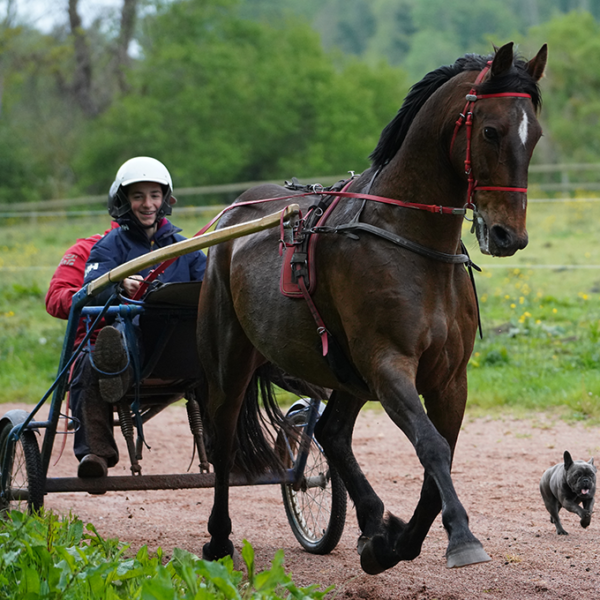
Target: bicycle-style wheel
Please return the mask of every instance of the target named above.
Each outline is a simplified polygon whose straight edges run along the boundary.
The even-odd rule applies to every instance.
[[[297,540],[309,552],[316,554],[328,554],[337,546],[344,529],[347,505],[347,494],[343,481],[337,472],[328,462],[321,447],[313,437],[310,443],[303,477],[296,490],[294,484],[282,484],[282,493],[287,519]],[[286,416],[294,430],[282,440],[285,447],[285,467],[292,468],[299,459],[301,433],[307,422],[309,408],[305,406],[299,410],[293,406]]]
[[[24,421],[21,414],[15,418],[3,418],[0,430],[0,484],[2,488],[0,492],[0,514],[12,510],[16,510],[32,512],[38,510],[43,506],[44,494],[41,459],[37,440],[34,432],[30,430],[24,430],[17,441],[9,441],[9,434],[16,423]],[[12,417],[17,411],[11,411]],[[2,471],[6,467],[6,476]],[[25,411],[19,411],[26,416]]]

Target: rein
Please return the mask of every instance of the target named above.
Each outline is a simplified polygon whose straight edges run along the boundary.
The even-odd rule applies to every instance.
[[[466,129],[466,141],[467,143],[465,161],[465,172],[468,178],[468,186],[466,207],[476,210],[473,200],[476,191],[501,191],[526,193],[528,188],[505,186],[479,186],[477,181],[474,177],[472,170],[471,153],[472,128],[473,124],[473,107],[476,101],[494,98],[526,98],[531,99],[531,95],[526,93],[510,92],[491,94],[477,94],[477,87],[483,80],[490,69],[492,61],[488,61],[487,65],[483,69],[477,77],[470,91],[466,96],[466,103],[462,113],[460,113],[459,118],[456,122],[450,146],[450,155],[451,155],[457,135],[462,126],[465,125]]]
[[[225,208],[192,237],[196,237],[203,234],[223,216],[227,211],[244,206],[250,206],[267,202],[284,200],[317,195],[326,196],[334,196],[369,200],[402,207],[415,209],[437,214],[454,215],[464,216],[469,207],[460,208],[414,203],[375,195],[340,191],[329,191],[317,185],[313,185],[311,191],[305,193],[269,198],[265,198],[235,203]],[[143,281],[133,298],[135,300],[141,299],[151,283],[171,265],[178,257],[174,257],[158,265]]]

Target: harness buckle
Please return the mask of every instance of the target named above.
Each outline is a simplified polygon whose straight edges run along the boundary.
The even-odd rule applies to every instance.
[[[469,93],[465,97],[468,102],[473,102],[477,101],[477,95],[476,95]]]
[[[473,218],[469,219],[467,216],[467,210],[470,209],[475,213],[476,209],[476,207],[472,202],[468,201],[468,203],[467,201],[462,209],[457,209],[455,210],[461,211],[464,216],[464,219],[468,222],[474,222],[475,218],[475,214],[474,213]],[[459,214],[461,213],[456,213]]]

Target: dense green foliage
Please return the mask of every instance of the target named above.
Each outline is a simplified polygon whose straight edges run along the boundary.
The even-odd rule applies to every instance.
[[[184,0],[170,5],[168,10],[147,22],[142,40],[143,60],[133,74],[130,94],[116,100],[104,114],[90,124],[83,155],[76,162],[84,186],[102,193],[110,183],[113,167],[99,187],[95,187],[98,173],[105,171],[105,166],[118,164],[132,155],[144,153],[161,158],[171,168],[178,185],[191,185],[200,180],[204,183],[259,180],[290,177],[299,173],[339,174],[353,168],[359,172],[368,166],[367,156],[376,144],[382,127],[397,108],[406,90],[405,78],[401,72],[382,65],[376,69],[352,60],[337,68],[321,48],[316,34],[306,25],[285,24],[283,29],[233,17],[224,7]]]
[[[10,3],[0,22],[0,199],[0,204],[105,192],[119,164],[134,154],[150,154],[161,158],[173,172],[176,187],[254,180],[337,175],[351,169],[362,171],[384,125],[395,115],[410,84],[430,70],[468,52],[488,53],[494,44],[517,40],[525,56],[531,56],[545,40],[551,45],[548,76],[542,83],[546,107],[542,117],[546,136],[534,160],[545,162],[600,161],[600,150],[595,132],[599,125],[598,26],[600,0],[456,0],[303,0],[152,0],[139,7],[131,59],[115,71],[115,45],[118,39],[118,11],[106,12],[83,31],[90,56],[88,96],[92,97],[91,107],[83,101],[75,34],[64,24],[45,34],[13,16]]]
[[[78,518],[70,516],[61,520],[51,513],[30,517],[14,510],[4,520],[0,520],[0,597],[4,600],[89,600],[102,598],[108,600],[244,600],[323,599],[330,590],[318,591],[317,586],[302,588],[295,586],[283,565],[283,551],[277,551],[269,569],[257,573],[254,561],[254,550],[246,541],[242,552],[247,574],[234,570],[233,562],[229,557],[218,562],[207,562],[184,550],[175,549],[172,558],[165,565],[162,550],[158,549],[154,557],[145,545],[133,556],[126,545],[115,539],[103,539],[92,524],[85,526]]]
[[[596,67],[600,62],[600,21],[594,19],[590,14],[571,13],[563,17],[554,19],[531,30],[527,48],[533,48],[537,42],[546,41],[551,49],[547,79],[544,84],[544,97],[543,120],[547,139],[543,142],[549,154],[544,157],[547,163],[558,159],[567,162],[600,162],[600,70]]]

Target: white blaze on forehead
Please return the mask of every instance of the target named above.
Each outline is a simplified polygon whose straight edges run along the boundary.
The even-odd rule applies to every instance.
[[[527,145],[526,144],[528,133],[528,118],[526,113],[523,109],[523,116],[520,124],[518,129],[518,133],[523,145]]]

